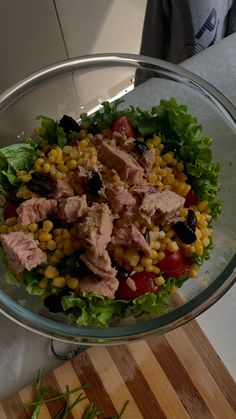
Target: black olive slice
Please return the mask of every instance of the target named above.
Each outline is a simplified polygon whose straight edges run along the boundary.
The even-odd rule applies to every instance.
[[[102,181],[98,172],[92,171],[89,176],[87,184],[87,188],[88,192],[92,195],[97,195],[99,191],[103,186],[103,185]]]
[[[177,235],[182,242],[186,244],[191,244],[195,242],[196,240],[196,236],[192,229],[186,224],[180,221],[178,221],[173,227]]]
[[[187,224],[191,229],[194,233],[195,232],[197,224],[197,218],[194,211],[190,209],[188,211],[187,220]]]
[[[63,129],[66,134],[68,134],[72,131],[73,132],[78,132],[80,131],[80,127],[78,123],[71,117],[67,115],[63,115],[63,116],[59,122],[59,124]]]
[[[138,141],[136,140],[134,143],[134,145],[136,149],[139,153],[139,154],[143,155],[144,154],[149,150],[147,146],[144,142]]]

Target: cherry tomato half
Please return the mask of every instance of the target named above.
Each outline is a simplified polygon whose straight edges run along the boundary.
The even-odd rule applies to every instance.
[[[195,205],[197,201],[196,193],[191,189],[190,190],[187,195],[185,199],[185,201],[184,206],[188,208],[189,207]]]
[[[134,136],[134,132],[130,123],[125,116],[122,116],[115,121],[112,127],[112,132],[117,132],[128,137],[132,137]]]
[[[119,284],[119,287],[116,294],[116,298],[125,300],[128,299],[133,299],[146,293],[151,292],[158,292],[161,288],[155,284],[154,280],[156,276],[156,274],[149,272],[144,271],[142,272],[136,273],[130,277],[135,283],[136,287],[135,291],[130,288],[127,284],[125,280],[121,280]]]
[[[189,258],[186,258],[181,251],[180,251],[173,253],[167,250],[165,252],[165,258],[159,263],[159,267],[161,271],[167,273],[168,276],[178,279],[182,276],[188,273],[189,270],[191,265]]]
[[[9,219],[7,218],[17,217],[18,215],[16,211],[16,206],[12,201],[8,201],[5,207],[4,208],[3,212],[4,220]]]

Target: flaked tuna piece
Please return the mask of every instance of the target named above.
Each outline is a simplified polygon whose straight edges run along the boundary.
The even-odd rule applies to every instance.
[[[134,248],[143,252],[145,255],[150,256],[151,252],[151,249],[141,232],[139,231],[137,227],[132,224],[127,224],[129,225],[125,225],[119,229],[118,230],[113,238],[112,237],[112,242],[117,245],[121,245],[125,246],[129,248]]]
[[[38,246],[36,241],[33,238],[31,234],[27,234],[23,232],[19,231],[6,234],[1,234],[0,238],[11,272],[18,274],[26,269],[30,271],[37,266],[42,264],[46,262],[46,256]]]
[[[82,217],[87,214],[89,208],[88,208],[86,199],[86,195],[81,195],[83,196],[74,196],[66,198],[66,199],[59,204],[57,212],[57,216],[62,219],[67,221],[69,223],[76,221],[78,218]]]
[[[144,175],[144,171],[142,167],[138,164],[134,157],[131,156],[123,150],[120,150],[117,146],[110,145],[103,141],[101,148],[100,154],[100,158],[107,167],[115,169],[123,180],[135,185],[140,183]]]
[[[81,239],[83,240],[83,245],[90,249],[91,246],[96,248],[98,254],[102,254],[105,249],[111,238],[113,227],[113,220],[111,212],[107,204],[102,204],[94,203],[89,209],[86,217],[83,222],[79,225],[80,227],[79,231]]]
[[[158,223],[163,224],[167,223],[168,224],[175,222],[180,219],[180,212],[184,205],[185,199],[181,196],[172,191],[166,190],[166,191],[154,193],[149,195],[145,195],[145,196],[139,209],[140,215],[144,218],[149,220],[153,219],[157,221]]]
[[[106,195],[109,202],[113,209],[114,208],[119,208],[125,206],[132,206],[136,204],[136,200],[135,199],[130,192],[126,189],[125,188],[123,184],[117,184],[115,185],[111,185],[106,188]]]
[[[65,199],[69,197],[74,196],[74,192],[70,182],[69,179],[65,179],[61,180],[59,178],[56,182],[56,187],[55,191],[51,194],[51,197],[59,202],[61,202]]]
[[[132,187],[132,192],[138,195],[142,198],[144,198],[145,195],[147,195],[159,192],[160,190],[160,189],[157,185],[149,184],[143,184],[139,185]]]
[[[155,160],[155,149],[153,148],[145,152],[144,154],[140,160],[140,164],[143,168],[146,174],[150,173],[151,169],[152,170]]]
[[[27,225],[33,223],[37,223],[46,219],[48,215],[54,211],[57,206],[57,201],[54,199],[48,199],[43,197],[41,198],[33,198],[26,201],[19,205],[17,209],[18,218],[17,222],[23,225]]]
[[[82,278],[80,281],[80,291],[90,292],[94,292],[98,294],[108,298],[109,299],[113,299],[115,298],[115,294],[118,288],[119,284],[119,282],[117,278],[113,276],[107,280],[103,280],[100,278],[96,276],[87,276],[89,277]]]
[[[117,146],[125,150],[126,151],[131,151],[133,148],[135,139],[132,137],[128,137],[124,134],[119,133],[117,132],[113,132],[112,137],[115,141]]]
[[[105,280],[110,280],[111,278],[116,276],[117,270],[112,267],[110,258],[108,253],[105,249],[102,254],[98,252],[96,247],[93,246],[80,256],[80,258],[93,273],[101,278]]]

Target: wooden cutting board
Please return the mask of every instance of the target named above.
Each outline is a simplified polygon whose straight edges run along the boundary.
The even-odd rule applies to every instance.
[[[81,384],[90,383],[90,388],[85,390],[89,401],[102,408],[106,412],[98,417],[104,419],[118,413],[126,400],[130,401],[123,417],[125,419],[160,419],[164,418],[177,419],[195,418],[200,419],[216,418],[221,419],[236,419],[236,384],[209,342],[196,322],[192,321],[183,327],[162,336],[156,336],[144,341],[123,345],[89,348],[45,376],[45,382],[52,387],[51,395],[64,391],[66,383],[72,387],[76,387]],[[30,417],[29,413],[21,406],[22,402],[32,401],[34,396],[33,387],[28,386],[9,399],[0,404],[0,419],[25,419]],[[41,408],[40,419],[48,419],[53,418],[62,406],[62,402],[58,401]],[[73,410],[73,414],[69,414],[69,419],[80,418],[88,401],[84,401]]]

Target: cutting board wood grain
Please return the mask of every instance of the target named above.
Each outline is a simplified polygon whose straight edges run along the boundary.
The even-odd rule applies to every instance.
[[[76,387],[87,383],[91,385],[85,392],[90,402],[102,408],[106,412],[98,417],[102,419],[117,415],[126,400],[130,400],[123,419],[165,419],[208,419],[212,418],[223,419],[236,419],[236,384],[219,357],[196,322],[192,321],[186,325],[162,336],[154,336],[144,341],[123,345],[89,348],[45,376],[45,383],[51,385],[50,396],[65,390],[65,386]],[[9,399],[4,401],[0,405],[0,419],[25,419],[30,418],[30,412],[22,407],[22,402],[32,401],[34,397],[33,386],[28,386]],[[41,408],[40,419],[52,419],[64,404],[59,400]],[[88,401],[83,401],[72,412],[68,417],[80,419]],[[75,400],[76,396],[72,395],[71,402]]]

